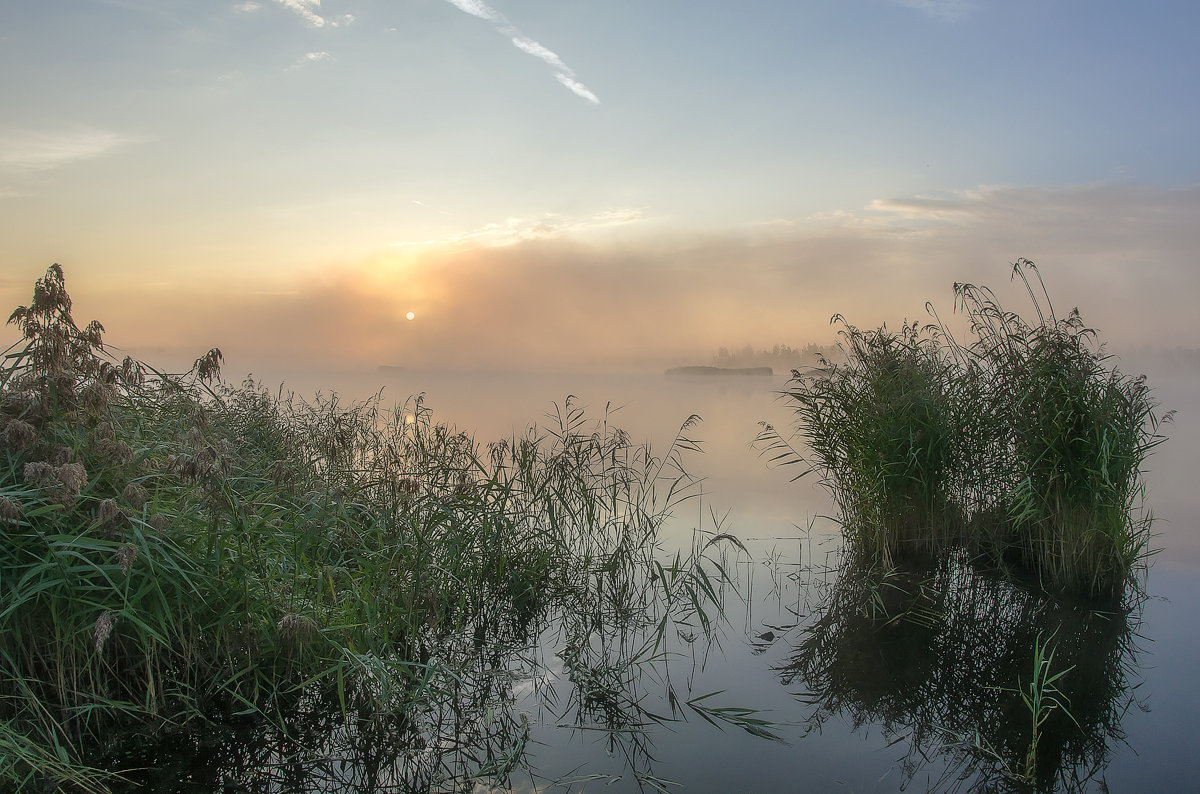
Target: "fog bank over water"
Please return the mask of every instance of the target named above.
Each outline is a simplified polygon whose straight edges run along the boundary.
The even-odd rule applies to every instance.
[[[99,275],[110,263],[62,260],[80,323],[96,317],[108,328],[107,340],[162,366],[184,366],[211,346],[221,347],[236,373],[273,367],[351,371],[384,365],[465,370],[660,370],[671,365],[708,363],[719,346],[828,343],[834,339],[828,320],[836,312],[862,327],[926,318],[925,302],[931,300],[945,320],[953,315],[953,283],[963,281],[993,286],[1006,307],[1025,313],[1031,308],[1019,285],[1010,285],[1010,263],[1022,256],[1037,262],[1059,313],[1074,307],[1115,346],[1200,347],[1191,304],[1200,287],[1194,253],[1200,246],[1200,188],[1158,189],[1127,184],[1059,189],[986,188],[938,198],[881,199],[861,210],[719,230],[655,232],[636,222],[577,237],[515,223],[501,239],[399,247],[340,264],[331,262],[284,277],[259,275],[250,261],[237,281],[180,274],[153,283]],[[28,302],[33,282],[50,262],[24,263],[0,282],[0,299],[12,306]]]

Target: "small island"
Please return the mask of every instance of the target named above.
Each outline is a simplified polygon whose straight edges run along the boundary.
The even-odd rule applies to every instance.
[[[693,375],[710,376],[774,376],[773,368],[767,366],[747,367],[730,367],[702,366],[683,366],[669,369],[664,373],[668,376],[689,376]]]

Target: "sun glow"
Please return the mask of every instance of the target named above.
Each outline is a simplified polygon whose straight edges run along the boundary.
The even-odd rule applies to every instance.
[[[415,319],[415,313],[411,311],[410,311],[405,314],[407,320],[411,321]]]

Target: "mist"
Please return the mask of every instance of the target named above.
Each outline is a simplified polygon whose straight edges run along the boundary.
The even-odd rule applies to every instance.
[[[1200,286],[1194,251],[1200,250],[1200,188],[1170,190],[1111,185],[1057,190],[994,187],[947,197],[879,200],[860,211],[711,231],[668,230],[628,224],[601,237],[538,236],[505,245],[436,245],[380,252],[292,277],[257,273],[250,262],[238,283],[198,280],[183,290],[178,284],[108,287],[87,273],[106,263],[63,262],[79,322],[98,319],[107,327],[106,341],[163,366],[185,366],[210,347],[220,347],[235,371],[277,367],[346,371],[387,366],[476,370],[652,370],[671,365],[708,362],[719,347],[825,344],[835,339],[829,318],[837,312],[860,328],[926,318],[926,300],[946,319],[953,315],[953,283],[962,281],[992,286],[1006,306],[1020,312],[1031,308],[1026,295],[1010,282],[1010,263],[1023,256],[1037,262],[1057,311],[1079,307],[1085,320],[1116,346],[1196,347],[1200,342],[1190,303]],[[25,266],[28,282],[9,276],[0,283],[0,294],[13,306],[26,303],[46,263]]]

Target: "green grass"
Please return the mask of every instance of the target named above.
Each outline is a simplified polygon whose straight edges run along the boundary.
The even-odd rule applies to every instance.
[[[331,396],[308,402],[268,391],[250,379],[236,387],[220,381],[221,352],[213,349],[182,375],[167,374],[139,361],[112,358],[98,323],[77,328],[61,269],[56,264],[36,284],[32,302],[11,315],[24,340],[5,353],[0,373],[0,683],[0,783],[103,791],[107,774],[88,767],[80,750],[123,730],[150,734],[250,715],[287,731],[299,702],[320,698],[360,725],[401,723],[460,698],[472,649],[525,647],[554,618],[585,638],[602,623],[640,630],[648,644],[589,661],[595,669],[650,656],[676,622],[707,625],[720,610],[720,549],[733,540],[719,535],[672,559],[661,556],[657,532],[675,504],[693,492],[680,456],[696,447],[682,434],[662,456],[567,401],[551,424],[487,446],[434,420],[420,397],[389,411],[376,399],[347,406]],[[481,759],[465,776],[508,775],[514,757]]]
[[[970,342],[959,342],[934,312],[930,325],[904,324],[900,332],[857,329],[838,315],[845,361],[795,373],[785,394],[796,414],[804,451],[766,425],[759,439],[776,462],[802,465],[803,473],[816,472],[836,498],[850,547],[889,566],[904,558],[935,556],[961,547],[1001,565],[1032,574],[1048,589],[1103,595],[1120,591],[1149,552],[1149,521],[1137,512],[1143,491],[1141,473],[1145,458],[1162,439],[1154,403],[1144,379],[1121,375],[1076,310],[1059,318],[1032,263],[1021,259],[1012,270],[1030,295],[1036,322],[1002,308],[988,288],[955,284],[956,306],[970,326]]]

